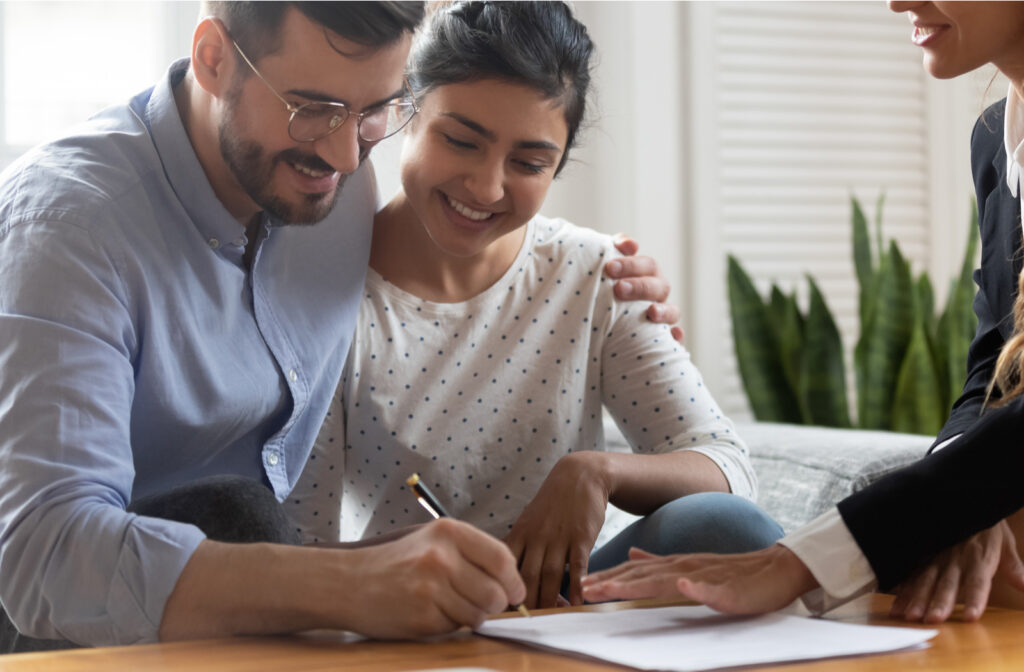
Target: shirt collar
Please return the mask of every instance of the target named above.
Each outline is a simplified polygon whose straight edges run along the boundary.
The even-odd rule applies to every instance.
[[[211,248],[226,256],[240,259],[245,243],[245,232],[236,219],[230,214],[217,197],[204,172],[179,115],[173,92],[174,87],[181,82],[189,67],[189,59],[180,59],[171,65],[166,75],[154,89],[144,112],[146,125],[149,129],[168,180],[182,207]]]
[[[1020,101],[1016,92],[1011,84],[1007,95],[1004,119],[1004,141],[1006,156],[1006,174],[1007,184],[1013,197],[1018,197],[1022,161],[1024,163],[1024,104]]]

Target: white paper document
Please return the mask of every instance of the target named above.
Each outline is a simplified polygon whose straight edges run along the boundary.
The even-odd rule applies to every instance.
[[[847,624],[834,621],[776,614],[753,617],[727,616],[702,606],[677,606],[660,608],[623,610],[610,612],[574,612],[522,618],[499,619],[486,622],[476,630],[481,634],[588,656],[645,670],[689,671],[886,652],[921,646],[936,634],[937,630]]]

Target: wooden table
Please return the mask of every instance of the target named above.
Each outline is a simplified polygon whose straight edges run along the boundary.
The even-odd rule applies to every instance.
[[[293,636],[240,638],[0,656],[0,672],[44,671],[48,672],[128,670],[210,672],[253,671],[314,671],[379,672],[454,667],[481,667],[507,672],[607,672],[625,668],[535,651],[520,645],[487,639],[465,632],[434,642],[351,642],[341,634],[324,632]],[[969,624],[955,621],[938,626],[939,632],[926,650],[755,668],[777,672],[891,672],[895,670],[950,670],[973,672],[1024,671],[1024,611],[991,608],[979,623]],[[906,626],[885,616],[892,597],[871,594],[830,613],[830,618],[847,622]],[[621,608],[621,605],[597,605],[585,609]],[[649,602],[629,606],[653,606]]]

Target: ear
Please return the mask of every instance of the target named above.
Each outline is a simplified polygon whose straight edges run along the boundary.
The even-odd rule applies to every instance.
[[[227,92],[231,84],[234,70],[238,62],[233,43],[221,20],[211,17],[206,17],[199,23],[194,31],[191,58],[191,68],[196,81],[201,88],[213,96],[219,98]]]

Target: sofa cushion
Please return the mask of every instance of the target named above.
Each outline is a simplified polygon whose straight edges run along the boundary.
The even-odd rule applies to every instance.
[[[752,422],[736,424],[737,433],[749,447],[759,486],[758,502],[788,533],[813,519],[844,498],[890,472],[924,457],[934,437],[879,431],[841,429],[785,424]],[[609,505],[604,526],[596,544],[598,548],[636,518]],[[619,452],[630,452],[629,446],[613,421],[606,417],[604,427],[607,450]]]
[[[852,430],[757,422],[737,425],[737,433],[748,445],[759,483],[758,504],[777,520],[787,533],[810,521],[844,498],[890,472],[924,457],[934,437],[880,431]]]

